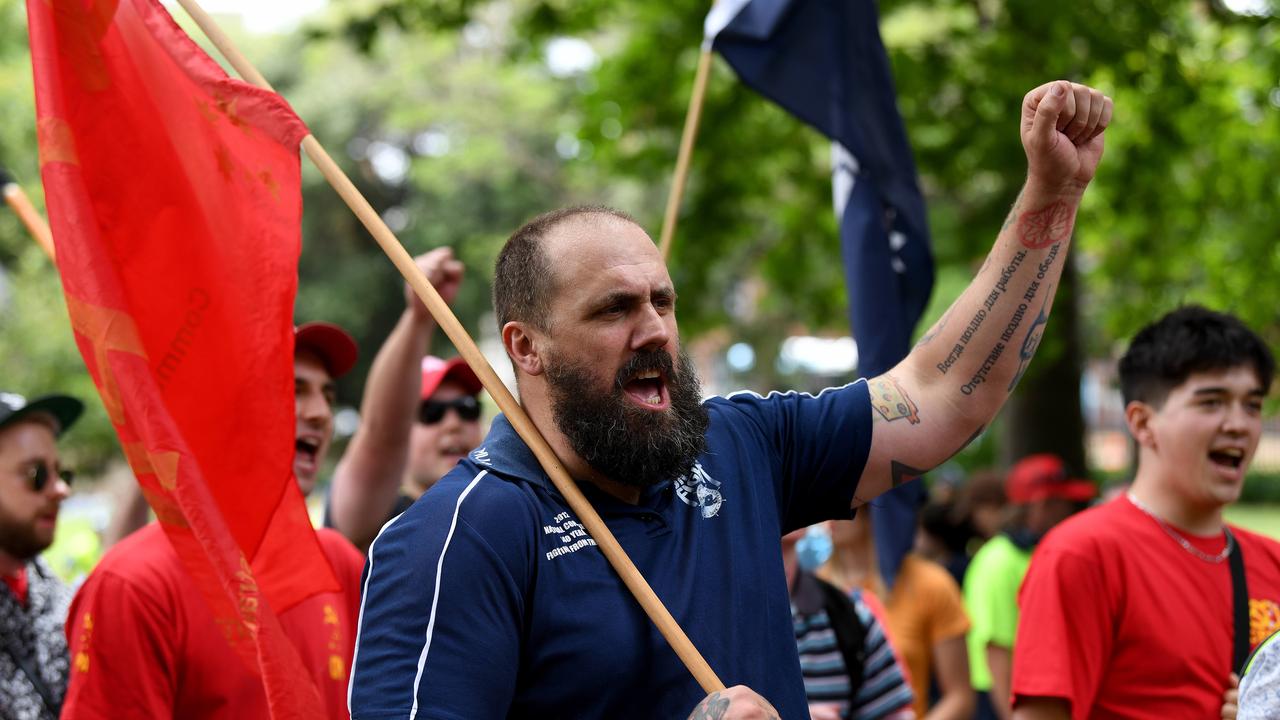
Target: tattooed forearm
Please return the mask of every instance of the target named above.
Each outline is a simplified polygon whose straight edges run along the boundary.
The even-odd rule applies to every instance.
[[[1029,308],[1029,303],[1034,300],[1040,289],[1040,283],[1046,279],[1058,256],[1061,243],[1056,243],[1050,247],[1043,260],[1035,266],[1036,276],[1030,283],[1019,304],[1001,334],[999,339],[989,351],[983,362],[966,383],[961,386],[960,391],[967,396],[972,395],[981,384],[983,384],[1006,350],[1024,319]],[[1023,373],[1039,341],[1038,335],[1029,347],[1030,335],[1021,350],[1018,371],[1008,390],[1012,390]],[[1046,308],[1042,305],[1042,310],[1033,327],[1032,334],[1035,334],[1035,327],[1044,323],[1047,319]]]
[[[945,375],[964,353],[969,343],[976,334],[987,317],[987,309],[979,308],[947,356],[935,366],[940,373]]]
[[[895,379],[891,375],[885,374],[875,378],[868,383],[869,392],[872,405],[883,420],[891,422],[899,419],[906,418],[910,424],[918,424],[920,420],[918,408]]]
[[[1022,199],[1022,193],[1019,192],[1001,229],[1003,233],[1015,224],[1020,214]]]
[[[1049,298],[1047,296],[1038,315],[1028,332],[1024,340],[1019,353],[1019,364],[1017,372],[1007,389],[1011,393],[1024,374],[1041,341],[1047,323]],[[1051,292],[1047,295],[1052,296]]]
[[[688,720],[722,720],[730,705],[730,699],[721,696],[721,692],[714,692],[699,703],[688,717]]]
[[[1006,343],[1010,342],[1024,318],[1030,303],[1034,300],[1041,286],[1041,282],[1045,279],[1057,256],[1061,244],[1056,244],[1051,247],[1045,259],[1038,265],[1036,279],[1031,281],[1019,304],[1005,330],[1001,335],[1001,341]]]
[[[1024,247],[1032,249],[1041,249],[1066,239],[1070,232],[1075,214],[1075,205],[1059,200],[1053,202],[1041,209],[1023,214],[1017,221],[1017,233],[1019,240]]]
[[[935,366],[940,373],[945,375],[964,353],[969,343],[976,334],[989,314],[1003,295],[1007,292],[1009,283],[1018,272],[1027,256],[1027,250],[1023,249],[1018,251],[1006,266],[1000,270],[1000,276],[983,302],[983,307],[977,311],[960,337],[946,357]]]
[[[985,381],[987,376],[999,360],[1006,347],[1004,343],[998,341],[995,345],[989,352],[982,364],[974,374],[969,381],[961,386],[961,392],[965,395],[971,395],[976,389],[980,385]]]
[[[930,342],[944,329],[952,314],[953,308],[949,308],[941,317],[934,326],[921,337],[914,347],[918,348],[924,346]]]

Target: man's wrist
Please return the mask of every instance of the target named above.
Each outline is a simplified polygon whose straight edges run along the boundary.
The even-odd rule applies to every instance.
[[[1029,174],[1024,186],[1023,197],[1036,197],[1062,201],[1076,205],[1079,204],[1089,183],[1074,180],[1051,182]]]
[[[420,312],[411,308],[406,308],[403,312],[403,318],[413,327],[417,330],[428,332],[434,330],[435,323],[434,317],[427,311]]]

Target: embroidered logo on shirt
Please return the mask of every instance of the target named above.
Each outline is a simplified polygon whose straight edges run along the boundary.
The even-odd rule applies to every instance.
[[[331,681],[343,681],[346,675],[345,662],[340,653],[342,637],[340,626],[340,619],[332,604],[326,603],[322,608],[323,624],[330,627],[330,635],[327,646],[330,654],[328,660],[328,670]]]
[[[84,615],[78,640],[78,647],[72,663],[73,670],[86,674],[90,668],[90,658],[89,653],[94,624],[91,614],[87,612]]]
[[[711,518],[717,515],[725,499],[720,491],[721,483],[710,477],[699,463],[695,463],[690,474],[681,476],[675,480],[674,485],[675,492],[678,498],[689,506],[699,509],[703,518]]]
[[[1250,644],[1255,645],[1263,641],[1273,633],[1280,630],[1280,605],[1273,601],[1266,599],[1251,598],[1249,602],[1250,625],[1251,627]]]
[[[471,453],[471,457],[475,462],[486,465],[490,465],[490,456],[486,448],[480,447]]]
[[[544,535],[557,536],[561,544],[546,552],[544,557],[549,561],[564,555],[576,552],[582,548],[597,546],[596,541],[588,536],[584,527],[570,516],[569,512],[559,512],[550,523],[543,526]]]

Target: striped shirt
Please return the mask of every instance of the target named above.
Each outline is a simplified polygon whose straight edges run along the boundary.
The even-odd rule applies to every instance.
[[[915,717],[912,705],[912,692],[881,625],[859,592],[852,595],[855,610],[860,621],[866,629],[864,647],[866,662],[859,687],[851,702],[851,689],[848,671],[826,610],[819,610],[811,614],[800,613],[793,604],[793,622],[807,699],[811,705],[832,704],[838,707],[841,717],[851,720],[908,720]]]

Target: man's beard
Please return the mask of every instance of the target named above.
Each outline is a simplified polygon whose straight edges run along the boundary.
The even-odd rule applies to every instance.
[[[593,468],[612,480],[630,486],[645,488],[669,481],[690,471],[696,459],[705,449],[709,416],[701,401],[700,383],[692,363],[682,349],[679,354],[679,366],[674,368],[669,352],[659,350],[639,352],[618,371],[608,392],[602,394],[596,390],[596,378],[584,364],[552,356],[546,368],[554,419],[558,428],[568,439],[573,450]],[[644,410],[626,397],[623,386],[638,373],[647,370],[659,370],[666,380],[670,404],[665,411]]]
[[[37,532],[33,523],[25,524],[12,518],[4,508],[0,507],[0,550],[15,559],[25,562],[37,556],[51,545],[52,538],[45,539]]]

